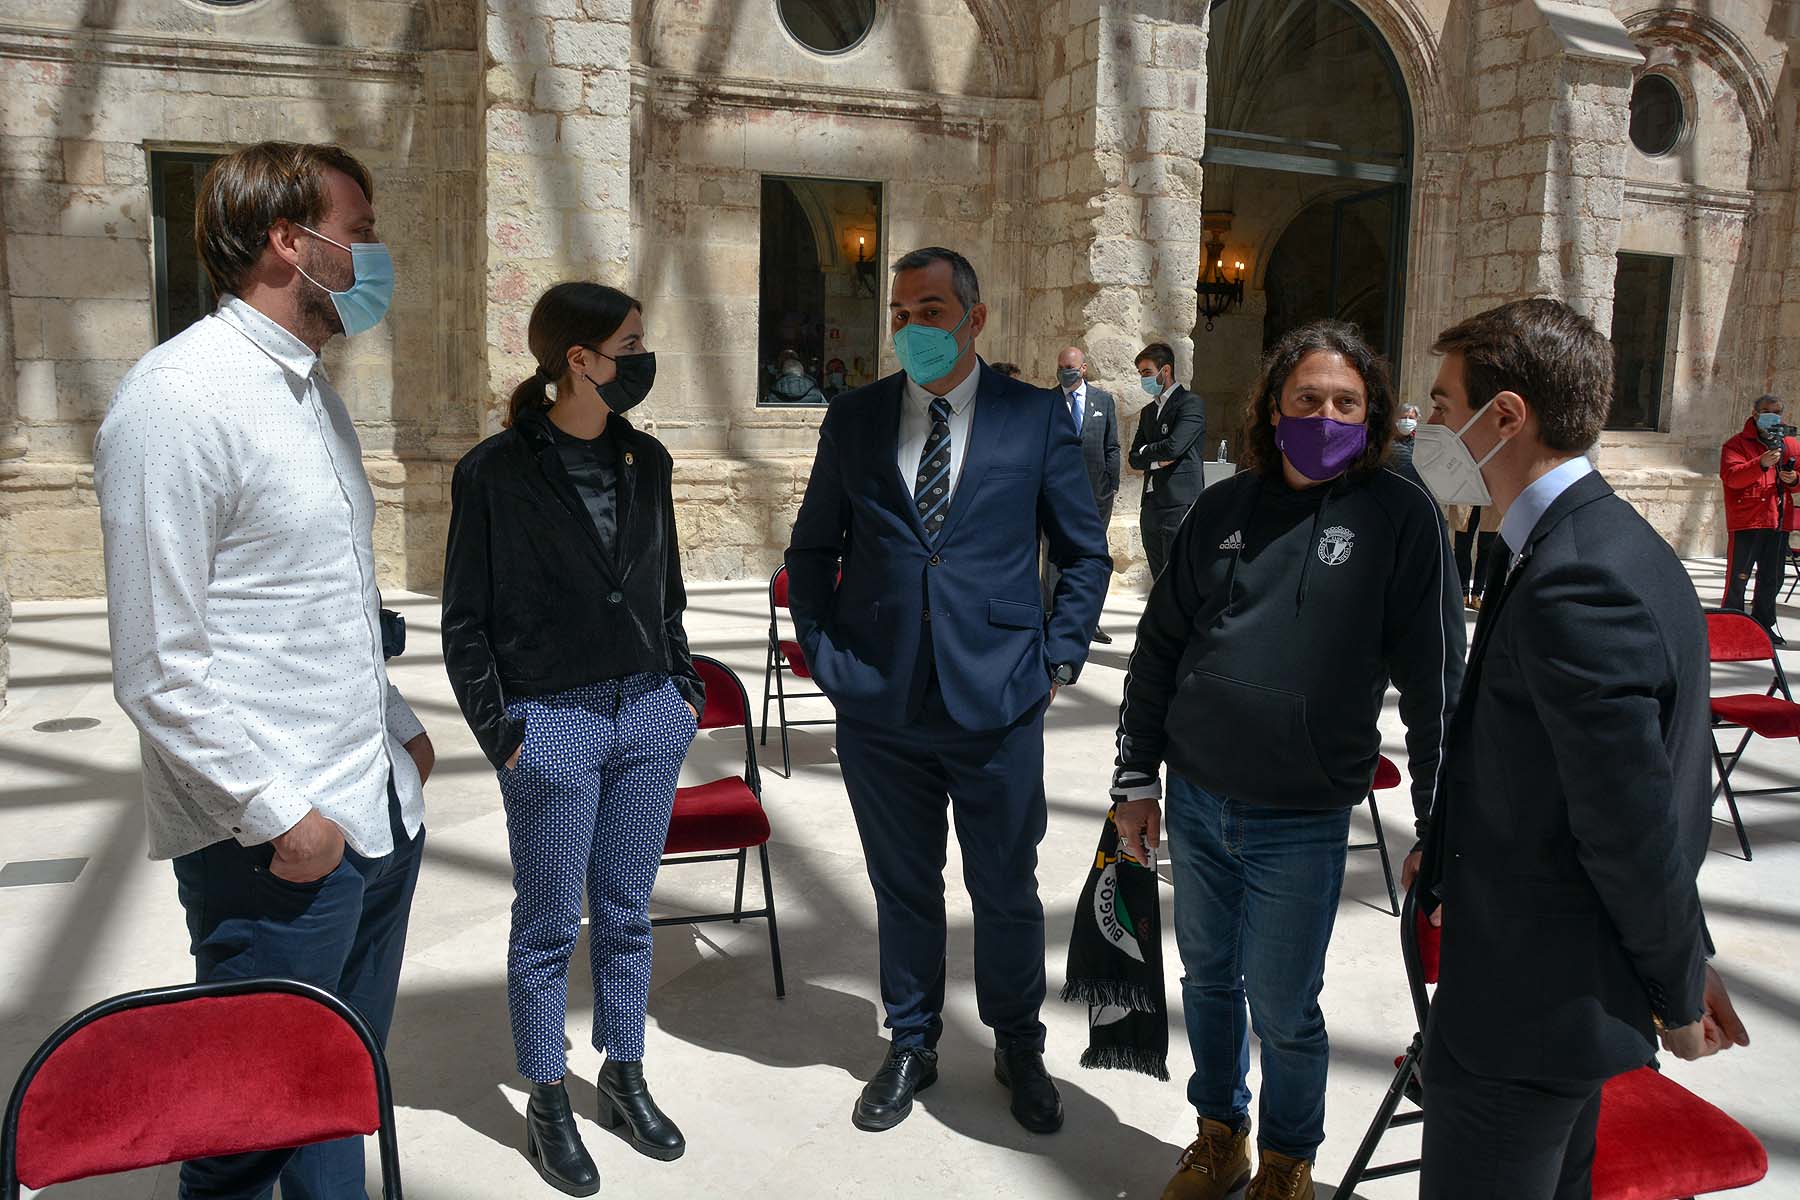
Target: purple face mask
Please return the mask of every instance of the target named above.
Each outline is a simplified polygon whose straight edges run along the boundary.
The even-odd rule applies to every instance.
[[[1321,416],[1296,418],[1283,417],[1276,426],[1275,439],[1278,447],[1289,462],[1303,476],[1316,482],[1331,480],[1345,472],[1364,452],[1367,446],[1368,428],[1366,424],[1349,424]]]

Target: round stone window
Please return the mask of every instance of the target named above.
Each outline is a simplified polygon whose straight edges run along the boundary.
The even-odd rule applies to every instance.
[[[1640,78],[1634,86],[1630,100],[1630,139],[1638,150],[1650,157],[1666,155],[1678,145],[1686,125],[1683,97],[1675,83],[1663,75],[1649,74]]]
[[[776,0],[779,14],[788,32],[807,48],[822,54],[837,54],[850,50],[862,42],[874,24],[877,0]]]

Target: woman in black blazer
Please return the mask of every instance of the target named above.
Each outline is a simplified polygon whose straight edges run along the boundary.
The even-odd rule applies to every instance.
[[[579,1138],[563,1083],[568,968],[587,898],[595,1007],[592,1043],[607,1056],[597,1083],[601,1126],[621,1128],[641,1153],[668,1161],[684,1152],[682,1133],[657,1107],[645,1086],[641,1061],[652,948],[648,901],[662,853],[679,771],[705,699],[681,623],[685,602],[673,509],[670,455],[655,438],[634,429],[623,414],[647,395],[656,374],[638,302],[611,287],[571,281],[550,288],[534,307],[527,336],[538,370],[513,392],[507,429],[474,448],[456,467],[444,583],[443,642],[447,669],[464,715],[500,778],[516,887],[508,959],[509,1010],[519,1069],[534,1085],[527,1111],[527,1153],[545,1180],[571,1195],[592,1195],[599,1175]]]

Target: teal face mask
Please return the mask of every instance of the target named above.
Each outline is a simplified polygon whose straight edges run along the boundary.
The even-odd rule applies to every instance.
[[[893,346],[902,369],[915,383],[924,386],[939,380],[953,369],[963,352],[956,339],[956,334],[968,320],[972,307],[951,331],[933,326],[911,324],[903,326],[893,334]]]
[[[352,254],[353,282],[350,288],[341,292],[325,288],[302,270],[301,275],[330,296],[347,336],[354,336],[373,328],[383,319],[391,304],[395,286],[395,274],[391,254],[383,243],[358,243],[346,246],[301,224],[300,229]]]
[[[1160,397],[1164,390],[1163,386],[1156,375],[1140,378],[1140,386],[1144,393],[1153,398]]]

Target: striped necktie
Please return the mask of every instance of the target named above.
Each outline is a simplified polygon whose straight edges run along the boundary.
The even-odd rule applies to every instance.
[[[944,397],[936,397],[930,405],[932,426],[921,456],[919,468],[915,480],[915,506],[927,534],[934,539],[942,531],[948,511],[952,449],[950,424],[951,406]]]

